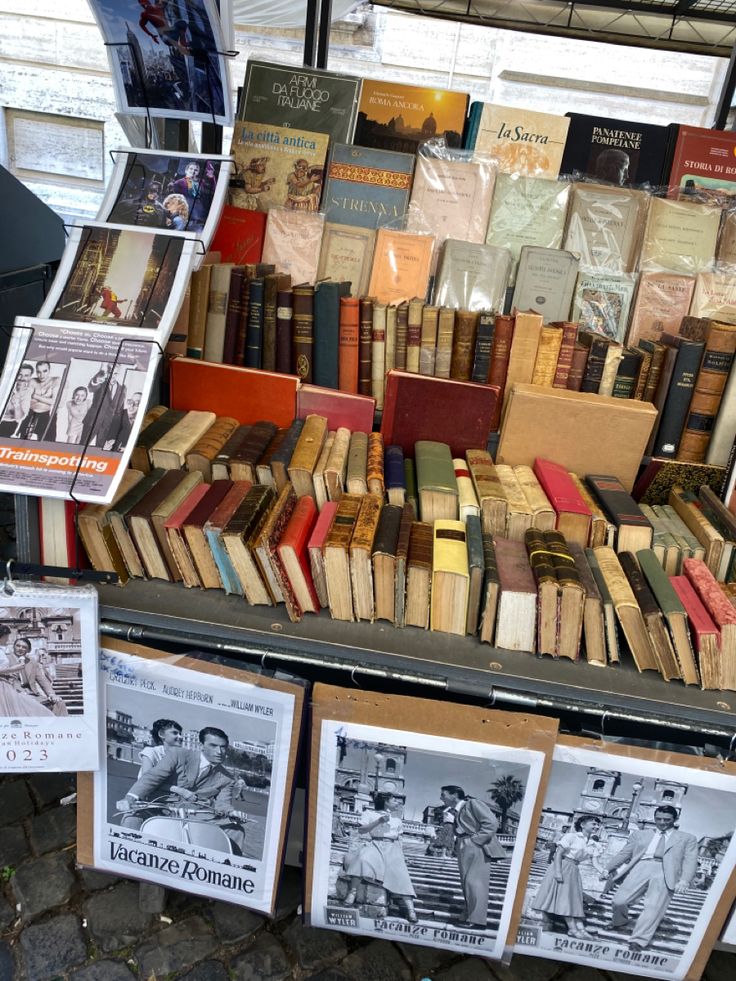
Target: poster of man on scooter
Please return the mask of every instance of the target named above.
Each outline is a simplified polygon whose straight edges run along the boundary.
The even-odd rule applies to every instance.
[[[283,840],[284,809],[290,795],[295,698],[289,691],[268,689],[268,678],[258,685],[183,667],[168,660],[150,660],[120,651],[104,650],[100,654],[101,682],[106,727],[103,769],[95,778],[94,866],[269,913]],[[239,671],[229,672],[252,680],[258,677]]]

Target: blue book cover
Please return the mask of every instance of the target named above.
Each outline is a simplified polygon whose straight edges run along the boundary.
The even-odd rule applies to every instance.
[[[406,214],[410,195],[415,158],[413,154],[335,143],[330,150],[322,207],[328,222],[352,225],[375,229],[395,222]]]
[[[339,325],[340,297],[350,294],[350,282],[323,281],[316,285],[314,295],[313,356],[313,384],[334,389],[338,389],[339,345]]]
[[[259,277],[251,280],[248,286],[249,297],[248,304],[248,317],[246,338],[245,367],[261,369],[262,355],[264,311],[263,307],[264,291],[264,279]]]
[[[387,490],[402,489],[406,489],[403,451],[401,446],[392,444],[386,447],[384,466],[385,482]]]
[[[220,530],[212,528],[205,528],[206,538],[222,581],[225,592],[229,594],[244,595],[243,590],[226,549],[223,544],[220,535]]]

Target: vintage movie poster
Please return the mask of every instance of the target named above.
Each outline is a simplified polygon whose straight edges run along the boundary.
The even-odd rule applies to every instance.
[[[500,959],[503,954],[545,757],[541,751],[326,719],[321,722],[316,812],[310,819],[314,832],[310,925]]]
[[[104,758],[94,781],[94,867],[266,912],[271,911],[286,833],[286,813],[291,793],[295,739],[300,716],[294,685],[237,681],[233,675],[256,676],[234,671],[228,677],[171,663],[164,654],[154,660],[105,646],[100,655]]]
[[[0,491],[68,498],[102,504],[111,501],[126,467],[145,414],[160,354],[158,345],[129,331],[98,331],[84,326],[18,317],[16,321],[0,381]]]
[[[55,278],[38,316],[42,318],[136,329],[154,338],[162,348],[168,339],[182,303],[198,247],[203,248],[192,233],[177,235],[115,225],[89,222],[72,228]]]
[[[107,45],[118,107],[121,112],[144,116],[202,120],[225,126],[232,124],[233,110],[225,43],[215,0],[90,0],[90,6]]]
[[[540,822],[516,945],[517,952],[625,973],[677,981],[685,978],[720,904],[735,864],[736,776],[731,772],[686,765],[671,765],[664,754],[619,754],[586,747],[581,739],[557,745]]]
[[[203,242],[205,251],[209,247],[220,218],[226,197],[233,162],[228,157],[197,154],[174,154],[161,151],[121,148],[113,152],[116,165],[97,217],[97,221],[164,230],[171,233],[192,232]]]
[[[0,594],[0,772],[86,771],[97,769],[99,763],[97,646],[98,642],[98,597],[94,587],[67,588],[12,581]]]

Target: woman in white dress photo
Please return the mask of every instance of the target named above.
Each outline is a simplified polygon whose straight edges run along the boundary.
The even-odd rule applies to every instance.
[[[158,719],[151,725],[151,736],[154,744],[144,748],[138,755],[141,763],[137,779],[159,762],[169,748],[178,748],[182,746],[182,727],[177,721],[166,719]]]

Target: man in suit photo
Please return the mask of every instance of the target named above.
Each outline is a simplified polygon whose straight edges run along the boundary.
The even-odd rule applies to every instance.
[[[464,914],[458,925],[466,929],[487,930],[490,874],[490,862],[506,858],[506,852],[496,839],[498,820],[488,805],[479,799],[467,796],[461,787],[454,785],[446,785],[441,788],[440,796],[448,816],[453,818],[455,845],[455,853],[458,863],[465,902]]]
[[[213,811],[197,814],[197,820],[211,821],[222,829],[234,845],[237,853],[242,853],[245,833],[241,821],[242,813],[233,809],[237,777],[223,765],[229,745],[229,738],[223,730],[208,726],[199,731],[199,749],[193,750],[171,746],[159,761],[139,777],[116,806],[119,811],[124,812],[121,822],[122,827],[139,830],[146,818],[161,814],[166,805],[132,810],[139,801],[144,802],[166,795],[183,804],[206,804]]]
[[[673,896],[688,889],[697,871],[698,845],[695,836],[674,828],[679,812],[670,805],[661,805],[654,811],[655,828],[632,832],[627,844],[615,855],[604,863],[609,872],[624,866],[623,880],[612,896],[612,913],[611,928],[619,930],[629,923],[629,905],[644,895],[644,904],[634,926],[629,943],[630,950],[642,951],[650,945]]]

